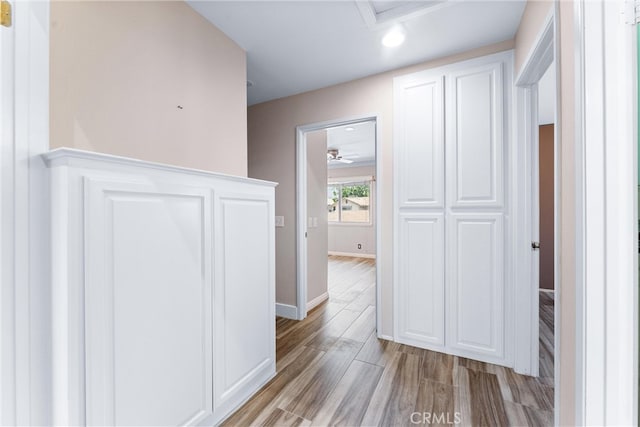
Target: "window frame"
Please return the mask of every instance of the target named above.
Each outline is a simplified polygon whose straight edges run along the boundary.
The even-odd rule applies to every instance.
[[[356,178],[352,180],[339,181],[335,182],[329,181],[327,184],[327,189],[330,187],[338,187],[338,199],[337,203],[338,221],[327,219],[328,225],[333,226],[373,226],[374,196],[374,185],[375,179],[367,177],[366,179],[362,179]],[[369,189],[369,198],[368,221],[342,221],[342,200],[343,202],[342,190],[344,186],[362,185],[362,184],[368,185]]]

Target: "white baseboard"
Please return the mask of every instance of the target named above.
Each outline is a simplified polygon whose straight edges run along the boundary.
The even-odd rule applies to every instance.
[[[316,307],[325,301],[329,298],[329,296],[328,292],[325,292],[307,303],[307,311],[309,311]]]
[[[278,303],[276,303],[276,315],[280,317],[297,320],[298,319],[297,312],[297,308],[296,306]]]
[[[354,253],[340,252],[334,251],[328,251],[328,255],[339,256],[352,257],[359,258],[376,259],[376,254]]]
[[[275,360],[272,360],[270,363],[259,366],[247,376],[239,386],[232,388],[233,397],[231,397],[218,407],[219,413],[213,415],[213,422],[204,424],[209,425],[217,426],[221,425],[224,420],[228,418],[239,408],[252,398],[254,394],[276,376],[276,371]]]
[[[379,333],[378,338],[389,341],[394,341],[393,337],[388,335],[380,334]]]

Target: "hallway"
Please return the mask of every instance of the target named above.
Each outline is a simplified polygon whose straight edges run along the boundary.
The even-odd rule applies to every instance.
[[[307,318],[302,322],[281,318],[276,319],[277,357],[277,375],[250,400],[225,422],[224,426],[339,425],[351,426],[436,424],[487,425],[521,425],[544,426],[553,424],[553,358],[549,343],[553,343],[552,315],[541,316],[541,349],[541,379],[517,375],[510,369],[377,339],[375,332],[375,260],[329,256],[329,300],[310,312]],[[553,312],[553,299],[545,297],[541,313]]]

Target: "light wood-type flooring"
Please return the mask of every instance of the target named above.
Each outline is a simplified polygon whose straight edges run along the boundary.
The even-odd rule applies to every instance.
[[[510,369],[377,339],[375,332],[375,264],[373,260],[330,256],[329,261],[329,300],[310,312],[304,322],[280,318],[276,319],[277,357],[277,375],[225,422],[223,426],[376,426],[451,425],[495,426],[512,425],[549,426],[553,424],[553,294],[541,293],[541,347],[540,378],[517,375]]]

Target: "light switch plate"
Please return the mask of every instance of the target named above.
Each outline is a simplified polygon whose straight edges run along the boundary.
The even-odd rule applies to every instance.
[[[275,216],[275,226],[278,227],[284,227],[284,216]]]

